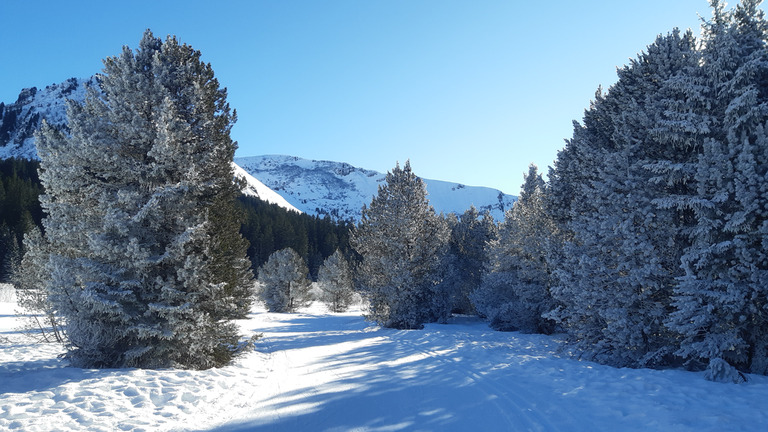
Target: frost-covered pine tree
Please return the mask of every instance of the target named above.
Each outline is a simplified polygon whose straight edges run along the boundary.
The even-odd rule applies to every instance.
[[[39,228],[33,225],[29,227],[23,241],[25,252],[20,264],[14,269],[11,280],[16,289],[18,304],[23,311],[24,328],[36,339],[43,342],[65,343],[66,339],[66,333],[62,325],[61,319],[57,314],[48,296],[47,288],[49,280],[47,265],[49,258],[49,247]]]
[[[528,332],[550,333],[553,329],[553,323],[542,315],[555,307],[550,292],[550,274],[547,263],[547,243],[554,233],[555,225],[545,211],[544,202],[545,184],[535,165],[530,165],[528,173],[524,175],[525,180],[518,200],[506,214],[504,221],[499,228],[498,238],[488,243],[489,261],[482,276],[482,283],[473,293],[471,297],[478,312],[489,320],[492,327],[498,330],[520,330]]]
[[[421,328],[424,323],[443,318],[446,313],[447,297],[441,276],[443,260],[447,253],[449,232],[446,222],[429,204],[424,182],[411,171],[410,162],[401,169],[398,164],[386,177],[386,184],[379,186],[378,193],[369,206],[363,208],[361,220],[351,234],[350,244],[363,257],[358,272],[360,291],[369,302],[367,318],[384,326],[405,329]]]
[[[169,36],[164,42],[147,30],[136,51],[125,47],[120,55],[106,59],[99,89],[91,89],[83,105],[72,103],[68,109],[69,132],[64,133],[44,124],[36,140],[41,161],[41,179],[46,192],[41,201],[48,216],[43,223],[51,254],[47,265],[50,272],[49,298],[66,322],[71,364],[83,367],[164,367],[207,368],[226,364],[232,357],[239,337],[232,319],[243,317],[251,304],[249,263],[245,254],[247,245],[236,231],[240,225],[233,220],[236,191],[231,164],[236,145],[229,136],[235,118],[209,64],[201,62],[199,52]]]
[[[768,25],[758,0],[743,0],[732,10],[726,11],[723,2],[712,0],[713,19],[705,24],[700,81],[709,91],[706,107],[695,106],[710,119],[708,133],[699,141],[700,151],[695,171],[696,189],[683,203],[693,210],[696,222],[690,233],[691,244],[682,258],[685,275],[675,294],[675,311],[667,324],[683,336],[678,353],[691,361],[709,365],[709,377],[721,376],[725,362],[743,371],[762,374],[768,373],[768,284],[768,138],[768,97],[765,91],[765,78],[768,74]]]
[[[486,245],[497,237],[497,228],[492,216],[487,212],[481,215],[473,205],[459,217],[452,214],[448,215],[448,222],[451,232],[449,243],[451,259],[447,260],[446,265],[451,268],[453,291],[452,308],[455,313],[471,314],[476,312],[470,298],[471,293],[475,291],[481,282],[483,269],[488,264],[488,256]]]
[[[332,255],[325,259],[318,271],[318,278],[317,282],[321,291],[321,300],[334,312],[343,312],[348,309],[354,297],[354,286],[352,270],[348,262],[338,248]]]
[[[284,313],[293,312],[310,304],[312,299],[310,292],[311,282],[308,278],[308,268],[303,258],[291,248],[285,248],[270,255],[267,261],[258,271],[258,281],[262,285],[261,298],[270,312]]]
[[[664,86],[697,65],[696,44],[691,32],[681,33],[676,31],[660,37],[626,67],[619,70],[619,80],[605,93],[599,93],[584,118],[584,124],[576,126],[573,138],[559,157],[557,166],[568,170],[552,176],[550,205],[564,235],[563,249],[549,255],[557,280],[552,289],[553,296],[561,304],[549,316],[561,323],[568,332],[570,341],[584,357],[619,366],[641,366],[667,363],[675,349],[675,336],[662,324],[671,311],[671,297],[679,271],[681,228],[681,214],[676,208],[659,206],[656,201],[668,196],[671,190],[650,167],[670,167],[688,158],[689,149],[674,146],[670,137],[660,140],[656,133],[664,112]],[[557,205],[559,201],[566,201],[567,205]]]

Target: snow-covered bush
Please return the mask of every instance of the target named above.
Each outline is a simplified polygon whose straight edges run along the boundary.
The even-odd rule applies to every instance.
[[[332,312],[342,312],[348,309],[353,299],[354,294],[353,275],[350,265],[338,249],[334,253],[325,260],[318,273],[318,279],[317,283],[321,291],[319,299],[327,305]]]
[[[716,382],[727,383],[742,383],[746,381],[745,377],[737,370],[726,361],[720,358],[712,358],[705,372],[705,379]]]
[[[16,298],[16,291],[13,285],[5,283],[0,283],[0,303],[16,303],[17,299]]]
[[[308,268],[303,258],[291,248],[286,248],[271,254],[267,261],[258,271],[258,281],[262,285],[261,298],[269,311],[281,313],[295,311],[299,308],[308,306],[312,299],[310,294],[311,282],[308,278]]]

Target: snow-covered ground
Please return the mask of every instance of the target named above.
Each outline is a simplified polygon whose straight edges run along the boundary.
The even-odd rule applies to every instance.
[[[684,431],[768,431],[768,377],[752,376],[747,384],[724,384],[705,381],[702,374],[675,370],[664,371],[617,369],[558,356],[558,337],[494,332],[478,319],[457,316],[448,325],[430,324],[424,330],[402,331],[380,328],[363,320],[359,311],[333,315],[317,304],[299,314],[275,314],[256,309],[249,320],[241,322],[244,332],[263,332],[255,350],[228,367],[203,371],[118,369],[88,370],[68,367],[57,359],[58,345],[29,343],[18,331],[13,296],[0,294],[0,341],[0,377],[0,430],[39,431],[202,430],[229,431]]]

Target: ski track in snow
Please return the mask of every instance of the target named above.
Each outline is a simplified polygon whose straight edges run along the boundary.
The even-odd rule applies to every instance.
[[[505,421],[506,425],[505,430],[558,431],[563,430],[554,424],[549,418],[553,413],[544,414],[536,410],[538,406],[545,406],[547,403],[524,390],[521,386],[503,387],[492,380],[486,378],[470,364],[465,363],[452,355],[453,351],[448,345],[440,344],[441,351],[436,351],[432,348],[423,349],[419,346],[435,347],[436,339],[440,338],[440,334],[430,334],[423,343],[419,344],[405,338],[399,339],[399,343],[423,353],[444,365],[449,369],[466,377],[484,392],[488,401],[493,404]],[[565,419],[565,423],[572,425],[577,424],[576,419],[565,411],[555,414]],[[469,339],[464,333],[465,338],[457,345],[462,346]]]
[[[363,320],[359,311],[342,314],[329,314],[319,305],[297,314],[273,314],[259,310],[241,324],[244,332],[263,332],[256,350],[227,367],[203,371],[118,369],[88,370],[68,367],[56,358],[62,348],[52,344],[31,344],[18,333],[12,304],[0,298],[0,339],[10,339],[0,345],[0,430],[19,431],[330,431],[641,431],[648,430],[675,431],[768,430],[768,377],[750,376],[750,383],[739,385],[704,382],[702,374],[675,370],[664,371],[619,369],[560,357],[558,337],[495,332],[473,317],[454,317],[450,324],[429,324],[422,330],[385,330]]]

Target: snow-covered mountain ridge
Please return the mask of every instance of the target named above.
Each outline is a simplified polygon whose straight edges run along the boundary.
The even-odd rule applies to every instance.
[[[96,79],[92,77],[88,79],[71,78],[59,84],[53,84],[41,89],[34,87],[22,89],[16,102],[8,104],[0,102],[0,159],[17,158],[33,159],[37,157],[34,142],[34,133],[43,119],[54,125],[63,125],[67,122],[66,113],[67,100],[84,101],[87,85],[96,85]]]
[[[236,176],[246,179],[244,193],[279,205],[287,209],[320,216],[329,215],[335,219],[359,220],[363,205],[369,204],[385,178],[385,174],[353,166],[344,162],[316,161],[290,156],[272,155],[268,156],[240,157],[234,160],[243,170],[236,169]],[[22,90],[16,102],[6,104],[0,102],[0,159],[15,158],[37,159],[34,141],[34,132],[44,118],[53,125],[66,125],[66,100],[84,101],[87,85],[97,86],[96,77],[86,79],[70,78],[62,83],[50,85],[40,89],[33,87]],[[489,211],[496,220],[501,220],[505,210],[509,209],[516,198],[493,188],[465,186],[457,183],[424,179],[431,203],[437,212],[460,214],[473,205],[480,211]],[[418,175],[418,165],[414,170]]]
[[[84,101],[86,93],[86,86],[96,86],[97,82],[95,76],[87,79],[70,78],[62,83],[50,85],[42,89],[34,87],[22,89],[16,102],[8,104],[0,102],[0,160],[11,158],[36,159],[37,155],[35,144],[34,132],[38,129],[43,119],[56,126],[66,125],[67,119],[66,114],[67,100]],[[270,203],[275,204],[288,210],[300,212],[281,196],[270,189],[239,167],[234,166],[235,176],[243,182],[243,193],[250,196],[254,196]]]
[[[360,220],[362,206],[369,204],[378,191],[378,186],[384,183],[386,175],[375,171],[355,167],[349,164],[341,162],[310,160],[292,156],[280,155],[265,155],[261,156],[235,158],[235,163],[270,188],[280,194],[295,207],[306,213],[320,216],[327,215],[337,219]],[[516,198],[493,188],[470,186],[439,180],[424,179],[430,202],[437,212],[461,214],[473,205],[481,212],[489,211],[497,221],[503,219],[504,212],[512,206]],[[414,171],[418,174],[418,167],[414,167]]]

